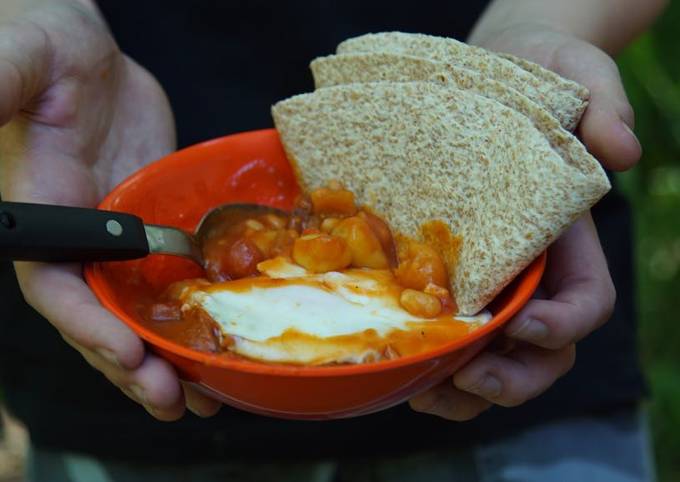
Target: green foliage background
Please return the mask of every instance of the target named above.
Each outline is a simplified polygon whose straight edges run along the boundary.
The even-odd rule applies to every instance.
[[[680,185],[680,39],[680,1],[672,3],[654,28],[629,47],[618,59],[627,92],[636,112],[636,131],[644,149],[643,159],[636,168],[619,176],[623,190],[632,202],[635,215],[637,284],[642,359],[652,392],[649,404],[659,480],[663,482],[680,481]]]

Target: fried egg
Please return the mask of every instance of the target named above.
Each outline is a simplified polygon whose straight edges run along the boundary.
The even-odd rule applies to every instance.
[[[200,309],[209,315],[219,328],[229,350],[245,357],[261,361],[307,365],[317,365],[337,363],[363,363],[402,356],[436,348],[463,335],[489,321],[491,315],[487,310],[473,317],[447,315],[432,319],[417,318],[400,306],[399,295],[402,290],[389,270],[352,269],[320,274],[313,274],[283,258],[275,258],[258,264],[262,276],[215,284],[191,290],[184,299],[183,310]]]

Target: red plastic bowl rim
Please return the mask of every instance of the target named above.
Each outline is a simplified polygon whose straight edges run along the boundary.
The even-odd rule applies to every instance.
[[[348,376],[386,371],[440,357],[469,345],[495,330],[511,318],[532,296],[539,283],[545,267],[547,254],[544,252],[517,276],[526,287],[518,296],[512,298],[504,308],[487,323],[464,336],[433,350],[389,360],[372,363],[330,366],[303,366],[261,363],[244,359],[228,358],[219,354],[212,354],[192,349],[163,338],[131,317],[107,295],[106,282],[99,268],[99,263],[90,263],[85,265],[84,274],[86,281],[97,297],[102,305],[112,312],[143,339],[152,345],[190,360],[204,364],[239,371],[264,375],[283,376],[326,377]],[[188,152],[199,149],[209,143],[219,142],[229,137],[252,134],[260,131],[248,131],[203,142],[172,153],[138,170],[113,189],[99,204],[99,209],[109,209],[112,201],[132,184],[163,169],[165,164],[182,157]]]

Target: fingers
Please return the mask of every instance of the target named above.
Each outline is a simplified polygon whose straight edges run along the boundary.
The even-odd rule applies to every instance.
[[[591,94],[590,101],[579,126],[579,135],[590,152],[607,168],[619,171],[628,169],[636,164],[642,153],[641,145],[632,130],[634,126],[634,113],[625,93],[616,63],[604,52],[584,42],[577,41],[557,50],[554,56],[556,70],[588,88]]]
[[[414,410],[438,416],[453,421],[465,421],[474,418],[495,404],[507,407],[517,406],[541,394],[557,380],[571,369],[575,360],[575,346],[572,344],[560,350],[549,350],[529,345],[524,345],[505,355],[487,352],[480,354],[454,375],[452,385],[450,380],[412,399],[408,402]]]
[[[629,104],[624,104],[605,90],[605,86],[598,85],[591,93],[590,103],[579,126],[579,135],[590,152],[606,167],[612,170],[621,171],[629,169],[637,163],[642,154],[642,148],[640,143],[632,130],[634,126],[634,118]],[[616,81],[620,84],[620,80]]]
[[[618,69],[615,63],[606,53],[587,42],[570,35],[547,28],[529,24],[517,29],[508,29],[501,36],[488,42],[486,46],[509,52],[539,63],[565,77],[573,80],[589,89],[591,95],[589,104],[578,127],[578,133],[590,152],[607,168],[619,171],[628,169],[637,163],[641,155],[641,146],[633,132],[634,124],[634,113],[625,93]]]
[[[445,382],[411,399],[409,403],[412,409],[419,412],[426,413],[444,418],[453,421],[466,421],[474,418],[492,406],[492,403],[480,397],[460,390],[453,386],[450,379]]]
[[[576,222],[550,249],[549,262],[543,282],[549,300],[534,299],[527,304],[506,328],[505,333],[508,337],[534,344],[521,344],[504,355],[487,352],[481,354],[454,375],[454,385],[459,389],[476,395],[494,403],[505,406],[516,406],[542,393],[573,366],[575,355],[574,342],[587,335],[607,320],[613,308],[615,293],[592,218],[587,214]]]
[[[185,408],[183,392],[174,369],[166,362],[151,354],[147,354],[144,360],[136,369],[128,370],[120,367],[98,353],[82,346],[64,334],[64,339],[82,355],[89,364],[99,371],[112,383],[121,389],[129,398],[142,405],[152,416],[162,421],[173,421],[182,417]]]
[[[77,343],[125,369],[136,369],[144,360],[144,345],[135,333],[111,313],[101,306],[80,275],[80,267],[76,265],[62,265],[24,262],[15,264],[18,279],[27,302],[54,325],[59,331]]]
[[[221,407],[221,403],[202,394],[185,382],[180,382],[174,370],[168,363],[152,354],[147,354],[142,364],[134,370],[127,370],[120,367],[101,355],[80,345],[64,334],[64,340],[81,353],[88,363],[103,374],[106,378],[130,398],[144,407],[152,416],[161,421],[175,421],[182,417],[185,411],[185,406],[195,414],[204,418],[216,415]]]
[[[505,356],[484,352],[474,359],[453,376],[453,382],[456,388],[475,395],[489,402],[507,407],[517,406],[541,394],[559,378],[572,368],[575,358],[575,346],[572,344],[560,350],[548,350],[528,345],[520,347]]]
[[[518,340],[522,340],[549,349],[559,349],[569,344],[579,341],[607,320],[611,311],[604,309],[595,298],[581,304],[544,300],[532,300],[523,311],[521,315],[506,332],[507,336]]]
[[[411,400],[412,407],[419,411],[435,414],[451,420],[466,420],[479,414],[492,403],[508,407],[515,406],[539,395],[572,368],[575,358],[575,343],[608,320],[614,306],[615,292],[592,218],[587,214],[579,220],[551,247],[548,264],[543,282],[543,294],[550,299],[533,299],[521,310],[505,330],[505,335],[519,342],[499,346],[496,352],[487,351],[479,355],[454,375],[452,385],[444,384]]]
[[[4,125],[23,108],[27,107],[48,85],[50,68],[49,50],[49,41],[44,31],[30,24],[13,25],[7,24],[0,26],[0,126]]]
[[[549,262],[544,281],[550,299],[533,299],[518,313],[505,329],[505,333],[508,337],[532,343],[541,347],[551,349],[561,349],[583,338],[608,320],[613,310],[615,299],[615,291],[591,216],[586,215],[571,227],[559,240],[554,243],[549,252]]]
[[[194,413],[203,417],[211,416],[219,412],[220,403],[201,394],[188,385],[181,386],[173,368],[166,362],[145,352],[142,341],[124,324],[101,306],[80,276],[79,267],[74,265],[58,265],[35,263],[16,263],[17,276],[27,301],[59,330],[65,340],[80,352],[88,362],[131,398],[144,406],[155,418],[165,421],[176,420],[182,416],[186,405]]]
[[[213,416],[217,414],[222,406],[221,402],[204,395],[194,388],[187,382],[181,382],[184,392],[184,397],[187,408],[196,415],[204,418]]]

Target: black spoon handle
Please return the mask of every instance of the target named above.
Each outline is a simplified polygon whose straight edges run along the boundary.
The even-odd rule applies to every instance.
[[[66,261],[102,261],[131,259],[144,257],[150,252],[142,220],[138,217],[130,214],[92,209],[39,204],[0,202],[0,259],[59,262]]]

